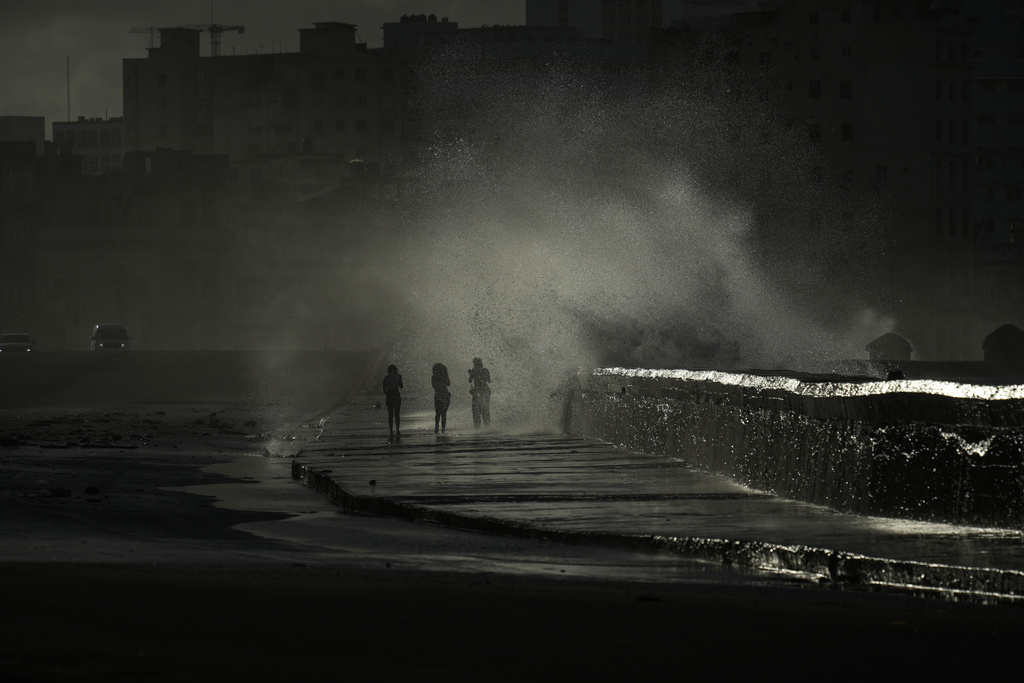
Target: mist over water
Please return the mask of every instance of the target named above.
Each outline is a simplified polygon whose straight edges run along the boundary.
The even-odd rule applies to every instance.
[[[473,356],[481,356],[493,375],[495,418],[527,419],[548,409],[543,400],[567,371],[610,365],[657,368],[749,367],[821,370],[832,360],[864,356],[864,345],[892,327],[870,307],[880,257],[879,223],[869,204],[818,179],[813,165],[816,151],[801,132],[788,130],[769,106],[708,70],[699,78],[675,78],[672,90],[583,79],[570,73],[527,78],[471,78],[449,67],[429,75],[424,102],[442,131],[393,219],[375,285],[387,300],[385,322],[389,358],[428,387],[430,363],[448,363],[457,401]]]

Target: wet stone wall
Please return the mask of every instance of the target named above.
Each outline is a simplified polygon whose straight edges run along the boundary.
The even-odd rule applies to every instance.
[[[602,439],[636,451],[678,457],[682,465],[733,478],[743,484],[787,498],[823,505],[844,512],[1007,528],[1024,528],[1024,387],[985,387],[919,380],[884,382],[837,382],[710,372],[629,370],[610,369],[582,375],[568,394],[564,426],[567,433]]]

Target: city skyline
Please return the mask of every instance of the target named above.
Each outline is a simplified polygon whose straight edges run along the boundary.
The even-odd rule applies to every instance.
[[[357,0],[340,4],[337,0],[296,0],[291,3],[194,0],[169,5],[151,0],[111,0],[89,5],[63,0],[47,0],[37,3],[5,3],[0,14],[0,116],[43,116],[46,120],[46,138],[51,139],[51,123],[77,119],[118,117],[122,115],[122,59],[144,57],[151,40],[145,28],[191,25],[245,26],[245,33],[226,31],[222,37],[222,55],[298,51],[299,28],[311,28],[314,22],[333,21],[356,24],[360,38],[372,48],[381,46],[381,25],[398,20],[404,14],[433,14],[458,22],[461,27],[525,23],[525,0],[492,0],[486,3],[456,0]],[[209,55],[209,33],[203,32],[201,54]],[[70,119],[67,101],[70,82]]]

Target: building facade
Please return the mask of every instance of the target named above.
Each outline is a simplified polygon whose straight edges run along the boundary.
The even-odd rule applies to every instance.
[[[40,156],[44,151],[45,131],[45,118],[34,116],[0,116],[0,141],[7,142],[21,142],[25,141],[32,142],[35,146],[35,153]]]
[[[209,57],[199,57],[199,30],[178,28],[161,30],[161,47],[151,48],[146,59],[124,59],[123,66],[125,152],[152,151],[160,147],[213,154],[226,154],[234,162],[263,155],[302,151],[328,152],[345,161],[357,159],[385,166],[392,162],[398,139],[397,89],[396,70],[385,50],[368,50],[356,40],[355,25],[331,22],[300,30],[299,52]]]
[[[663,0],[526,0],[526,25],[531,26],[553,26],[581,30],[593,37],[618,43],[645,44],[650,42],[653,30],[661,28],[664,22]]]
[[[734,14],[725,32],[731,60],[763,75],[774,97],[780,97],[793,125],[803,127],[807,138],[819,148],[826,180],[864,192],[886,212],[889,229],[884,278],[889,280],[884,310],[895,318],[898,332],[909,339],[922,360],[981,359],[981,341],[991,329],[991,314],[983,311],[978,287],[984,266],[975,232],[976,135],[972,126],[976,64],[972,50],[975,28],[956,11],[940,11],[930,1],[793,0],[763,4],[760,11]]]
[[[66,143],[70,145],[71,151],[81,157],[83,174],[99,175],[112,170],[120,170],[123,159],[123,119],[119,117],[106,119],[80,117],[74,122],[52,122],[52,139],[56,144]]]

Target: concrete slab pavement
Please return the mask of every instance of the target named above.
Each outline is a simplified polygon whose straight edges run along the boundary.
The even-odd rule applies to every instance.
[[[403,441],[389,445],[385,412],[373,408],[375,397],[365,394],[322,420],[318,439],[302,450],[293,462],[293,477],[324,493],[348,511],[384,515],[466,529],[536,539],[672,553],[727,565],[784,573],[814,581],[1015,600],[1024,598],[1024,547],[1020,532],[847,515],[742,487],[730,480],[683,467],[676,459],[627,451],[603,442],[548,433],[515,433],[496,428],[486,431],[456,429],[435,437],[431,411],[412,411],[404,416]]]

